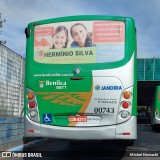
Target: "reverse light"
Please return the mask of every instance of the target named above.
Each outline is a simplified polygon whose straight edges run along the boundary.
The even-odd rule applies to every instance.
[[[131,92],[127,91],[125,91],[123,95],[124,98],[127,99],[131,98]]]
[[[123,102],[122,103],[122,107],[124,108],[128,108],[129,106],[129,102],[125,101]]]
[[[31,101],[30,103],[29,101],[29,106],[30,108],[34,108],[36,105],[37,104],[33,101]]]
[[[29,92],[27,96],[29,100],[33,99],[35,95],[33,94],[35,93],[30,92],[30,94]]]
[[[38,116],[37,111],[32,110],[30,113],[30,117],[33,118],[37,116],[37,114]]]
[[[124,111],[121,112],[121,116],[122,118],[126,118],[131,114],[129,112],[124,110]]]

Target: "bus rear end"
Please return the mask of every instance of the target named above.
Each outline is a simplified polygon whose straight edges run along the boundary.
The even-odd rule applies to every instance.
[[[27,39],[26,75],[25,108],[25,137],[46,137],[66,139],[89,140],[120,139],[136,139],[137,135],[137,121],[136,116],[137,112],[136,108],[137,106],[136,57],[136,37],[134,20],[132,18],[100,16],[76,16],[68,17],[58,18],[30,23],[26,29]],[[85,44],[80,43],[85,37]]]
[[[153,131],[154,130],[158,130],[156,129],[160,128],[160,86],[156,86],[155,93],[153,100],[151,112],[151,123]]]

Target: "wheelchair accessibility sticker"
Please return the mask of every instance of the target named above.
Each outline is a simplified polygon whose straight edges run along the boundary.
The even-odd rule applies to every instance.
[[[43,114],[43,123],[48,124],[52,123],[52,114]]]

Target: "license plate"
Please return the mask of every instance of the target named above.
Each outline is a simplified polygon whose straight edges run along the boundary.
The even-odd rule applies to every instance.
[[[69,122],[87,122],[87,116],[69,116],[68,118]]]

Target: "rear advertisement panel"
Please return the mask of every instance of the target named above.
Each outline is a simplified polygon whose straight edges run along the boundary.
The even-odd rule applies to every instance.
[[[39,63],[52,64],[74,64],[91,63],[95,63],[112,62],[121,60],[124,58],[125,40],[125,23],[121,21],[73,21],[69,22],[65,22],[53,23],[42,25],[36,26],[34,32],[34,60]]]

